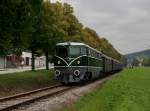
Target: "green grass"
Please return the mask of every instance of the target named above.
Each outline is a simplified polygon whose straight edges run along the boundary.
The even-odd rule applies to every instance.
[[[39,71],[35,71],[21,72],[12,74],[8,74],[0,75],[0,97],[21,92],[35,89],[43,87],[49,86],[56,83],[56,81],[54,81],[53,76],[54,76],[53,74],[53,70],[37,70]]]
[[[134,69],[127,69],[119,73],[121,74],[117,76],[117,77],[107,82],[101,87],[99,87],[94,91],[85,95],[73,105],[65,109],[64,111],[150,111],[150,68],[136,68]]]

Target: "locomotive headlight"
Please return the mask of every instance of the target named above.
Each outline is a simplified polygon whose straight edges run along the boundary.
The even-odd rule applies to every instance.
[[[60,71],[59,70],[55,70],[55,75],[58,76],[60,75]]]
[[[62,62],[59,61],[56,63],[60,64]]]
[[[80,64],[80,61],[78,59],[77,64]]]
[[[80,75],[80,71],[79,70],[75,70],[74,73],[75,76],[79,76]]]

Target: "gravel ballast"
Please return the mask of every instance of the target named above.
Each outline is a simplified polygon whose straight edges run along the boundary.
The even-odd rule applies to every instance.
[[[56,111],[56,110],[58,111],[67,106],[72,104],[73,102],[77,100],[86,93],[94,90],[97,86],[101,85],[107,81],[107,80],[111,79],[117,75],[112,75],[110,76],[100,80],[98,80],[94,82],[87,85],[83,86],[73,89],[70,90],[64,93],[53,97],[48,97],[50,98],[43,99],[39,101],[32,103],[29,105],[24,106],[19,108],[15,110],[12,111]]]

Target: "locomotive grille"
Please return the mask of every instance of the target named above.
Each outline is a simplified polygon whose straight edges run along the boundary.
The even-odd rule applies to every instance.
[[[69,79],[69,74],[64,74],[61,76],[61,80],[64,81],[68,81]]]
[[[73,72],[72,68],[59,68],[59,70],[60,70],[62,74],[69,74]]]

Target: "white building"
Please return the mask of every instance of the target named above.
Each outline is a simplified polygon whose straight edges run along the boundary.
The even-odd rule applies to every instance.
[[[4,69],[6,66],[6,58],[5,57],[1,57],[0,55],[0,69]]]
[[[22,65],[29,66],[31,66],[31,61],[32,57],[31,53],[27,52],[23,52],[21,57],[23,58]],[[45,56],[41,56],[39,57],[35,57],[35,67],[41,67],[45,66],[45,60],[46,60]]]
[[[19,66],[31,66],[31,61],[32,57],[30,52],[22,52],[22,53],[21,57],[19,57],[15,55],[9,55],[5,57],[0,56],[0,69],[9,68],[15,68]],[[46,59],[46,57],[45,56],[41,56],[39,57],[35,57],[35,67],[42,67],[46,65],[45,61]]]

